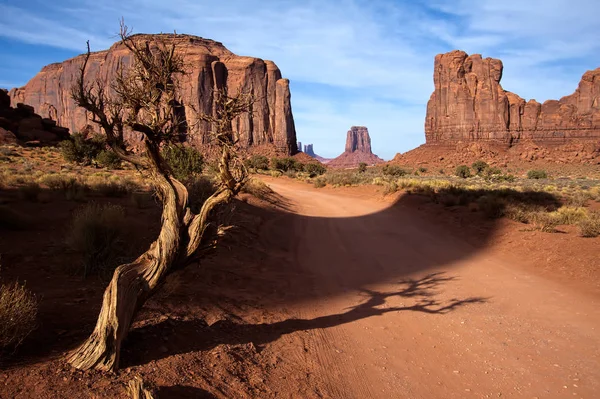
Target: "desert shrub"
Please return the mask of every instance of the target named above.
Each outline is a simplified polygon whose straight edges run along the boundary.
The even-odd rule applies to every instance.
[[[525,206],[518,204],[508,203],[505,207],[504,212],[504,216],[512,220],[522,223],[526,224],[530,222],[530,217],[531,211],[527,210]]]
[[[527,173],[527,178],[530,179],[545,179],[549,176],[547,176],[547,172],[543,170],[529,170]]]
[[[475,161],[472,165],[473,171],[476,173],[474,174],[480,175],[489,168],[489,166],[486,162],[482,160],[477,160],[479,161]]]
[[[29,218],[5,205],[0,205],[0,229],[15,230],[21,230],[27,227],[31,222]]]
[[[459,204],[459,199],[456,195],[452,194],[444,193],[442,194],[441,194],[436,197],[436,201],[446,207],[450,207],[455,206]]]
[[[101,150],[95,159],[98,164],[109,169],[117,169],[121,167],[121,160],[115,152],[111,150]]]
[[[193,212],[198,213],[206,200],[215,192],[217,188],[214,182],[209,178],[205,176],[199,176],[194,179],[190,180],[186,182],[186,186],[188,190],[188,201]]]
[[[425,173],[427,172],[427,168],[423,167],[419,167],[418,170],[421,173]]]
[[[41,188],[39,184],[34,182],[29,182],[19,188],[19,195],[24,199],[30,201],[37,201],[40,193],[41,192]]]
[[[252,168],[256,170],[265,170],[269,169],[269,161],[267,157],[263,155],[252,155],[251,157],[246,160],[246,166],[250,168]]]
[[[385,175],[399,177],[404,176],[408,174],[408,172],[397,165],[393,165],[387,164],[382,167],[382,173]]]
[[[80,180],[73,176],[56,174],[49,174],[40,177],[39,182],[54,191],[62,191],[66,199],[70,201],[72,200],[79,201],[83,200],[85,197],[85,192],[87,188]]]
[[[358,166],[358,172],[361,173],[365,173],[367,170],[367,164],[363,162],[360,162]]]
[[[85,134],[79,133],[75,133],[67,140],[63,140],[59,145],[63,158],[68,162],[77,163],[88,165],[92,164],[101,151],[105,150],[106,146],[104,138],[100,135],[95,135],[88,139]]]
[[[588,218],[588,212],[584,208],[568,206],[564,206],[551,213],[557,220],[559,224],[566,225],[570,225],[575,224],[584,219]]]
[[[279,170],[283,172],[289,172],[287,171],[295,172],[299,172],[304,170],[304,164],[303,164],[292,157],[285,157],[283,158],[272,158],[270,162],[270,166],[272,169]]]
[[[105,197],[123,197],[130,193],[129,187],[125,184],[121,182],[117,181],[105,181],[107,182],[97,183],[92,188],[101,195]]]
[[[273,190],[263,182],[261,180],[250,178],[243,187],[241,191],[247,193],[257,198],[265,200],[269,198],[273,194]]]
[[[0,347],[2,350],[9,349],[14,349],[35,329],[38,306],[35,296],[21,284],[16,282],[13,284],[4,284],[0,286]]]
[[[326,167],[319,163],[309,163],[304,166],[304,171],[308,173],[311,178],[314,177],[322,175],[327,171]]]
[[[108,276],[120,262],[124,253],[124,244],[125,226],[124,222],[125,212],[122,207],[110,204],[104,205],[91,203],[75,211],[65,240],[69,247],[81,254],[82,258],[82,271],[85,278],[89,274],[98,274],[104,277]]]
[[[596,237],[600,236],[600,212],[591,212],[587,218],[582,219],[578,222],[578,226],[580,230],[580,235],[583,237]]]
[[[201,153],[191,146],[175,145],[168,145],[163,148],[161,152],[164,159],[170,166],[175,178],[182,181],[195,177],[202,173],[204,165],[204,159]]]
[[[462,178],[467,178],[471,176],[471,172],[470,168],[466,165],[460,165],[456,167],[455,171],[455,175]]]
[[[559,224],[559,220],[552,214],[542,210],[537,212],[532,213],[529,219],[531,224],[533,224],[534,228],[543,232],[556,232],[556,228]]]
[[[326,179],[322,177],[317,177],[313,182],[313,186],[316,188],[321,188],[326,186],[327,184]]]
[[[501,169],[500,169],[496,167],[489,167],[484,170],[485,171],[485,175],[489,177],[496,175],[501,175],[502,173]]]
[[[487,218],[491,219],[495,219],[504,216],[504,212],[506,204],[504,200],[494,195],[485,195],[480,197],[477,201],[479,208]]]
[[[399,190],[399,186],[397,182],[393,181],[391,181],[384,186],[384,190],[383,194],[385,195],[389,195],[394,193],[398,191]]]
[[[567,197],[566,203],[569,205],[576,207],[581,207],[585,206],[588,200],[592,198],[591,194],[589,192],[583,191],[578,191],[571,196]]]

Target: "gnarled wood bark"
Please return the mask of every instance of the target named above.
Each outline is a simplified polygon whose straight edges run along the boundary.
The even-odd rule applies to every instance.
[[[134,379],[130,380],[128,384],[127,391],[129,395],[132,399],[158,399],[158,397],[152,390],[145,387],[142,378],[137,375]]]

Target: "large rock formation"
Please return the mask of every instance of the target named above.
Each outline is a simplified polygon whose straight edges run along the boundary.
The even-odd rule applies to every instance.
[[[500,84],[504,65],[499,59],[483,58],[477,54],[469,56],[464,51],[454,51],[435,56],[434,77],[435,90],[428,103],[425,125],[426,144],[434,144],[460,141],[497,140],[511,144],[523,139],[531,139],[537,142],[570,142],[574,140],[600,139],[600,68],[585,73],[575,93],[557,100],[549,100],[541,104],[534,100],[526,101],[517,95],[504,90]]]
[[[317,160],[322,163],[326,164],[331,161],[331,159],[325,158],[318,155],[314,152],[313,144],[306,144],[308,145],[304,145],[304,149],[303,152],[309,156]]]
[[[189,35],[163,34],[159,35],[135,35],[134,39],[152,42],[158,38],[177,45],[177,49],[184,54],[184,60],[188,68],[188,73],[180,78],[181,90],[178,94],[178,101],[182,106],[189,129],[186,136],[188,141],[194,144],[206,144],[210,142],[210,126],[197,118],[197,113],[213,114],[213,90],[226,87],[230,93],[236,93],[240,90],[253,93],[256,98],[251,114],[241,116],[235,122],[235,128],[239,133],[240,144],[245,147],[270,145],[280,152],[293,155],[297,150],[296,133],[291,109],[289,81],[282,78],[280,70],[272,61],[235,55],[218,42]],[[12,90],[10,94],[14,102],[20,102],[33,106],[42,116],[51,118],[72,131],[80,131],[91,125],[90,116],[82,109],[76,106],[70,95],[70,89],[75,81],[84,58],[79,56],[63,62],[48,65],[22,88]],[[106,82],[112,82],[120,65],[129,65],[132,60],[130,52],[121,43],[116,43],[110,49],[92,53],[85,78],[87,82],[92,82],[99,78]]]
[[[353,126],[347,133],[345,152],[333,160],[329,161],[328,165],[335,167],[354,167],[363,162],[369,165],[384,162],[383,160],[376,155],[372,153],[370,136],[367,128],[362,126]]]
[[[69,130],[57,125],[56,121],[49,118],[43,118],[35,112],[33,107],[20,103],[16,104],[15,108],[11,107],[11,99],[6,91],[0,89],[0,145],[5,144],[18,144],[19,142],[33,144],[54,144],[59,141],[69,137]]]

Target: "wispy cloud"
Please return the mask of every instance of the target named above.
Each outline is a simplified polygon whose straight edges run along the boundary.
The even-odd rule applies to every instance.
[[[24,0],[18,5],[0,5],[0,35],[27,43],[80,52],[88,38],[95,49],[106,48],[114,41],[119,18],[123,17],[138,32],[169,32],[190,33],[220,41],[236,53],[274,60],[292,83],[292,101],[299,139],[305,143],[313,142],[317,153],[332,157],[342,151],[346,132],[352,124],[368,125],[372,136],[374,151],[389,159],[398,151],[405,151],[424,141],[423,126],[426,102],[433,88],[432,71],[434,54],[458,48],[502,59],[505,65],[503,86],[525,97],[541,100],[560,97],[573,91],[584,70],[600,65],[600,49],[597,37],[597,17],[600,13],[600,3],[595,0],[499,1],[493,0],[371,1],[367,0],[297,1],[289,0],[251,1],[137,0],[123,1],[59,0],[50,4],[35,0]],[[4,78],[11,81],[15,79],[9,75]]]

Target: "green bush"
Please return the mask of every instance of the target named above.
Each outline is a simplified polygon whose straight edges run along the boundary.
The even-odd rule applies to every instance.
[[[365,173],[367,170],[367,164],[363,162],[360,162],[358,168],[358,172],[361,173]]]
[[[313,184],[315,188],[321,188],[326,186],[327,184],[326,179],[322,177],[319,177],[314,180]]]
[[[125,226],[124,220],[125,212],[122,207],[110,204],[104,205],[92,203],[77,210],[74,214],[65,242],[74,250],[80,253],[82,257],[82,270],[84,278],[91,273],[97,273],[104,277],[108,276],[120,262],[125,252],[124,248]]]
[[[256,170],[265,170],[269,169],[269,161],[267,157],[262,155],[252,155],[251,157],[246,160],[246,166],[250,168],[252,168]]]
[[[530,179],[545,179],[548,177],[546,171],[542,170],[531,170],[527,172],[527,178]]]
[[[85,165],[89,165],[95,162],[96,158],[102,151],[106,149],[106,143],[104,137],[100,135],[95,135],[88,139],[85,134],[79,133],[75,133],[67,140],[63,140],[59,145],[63,158],[68,162],[77,163]]]
[[[477,175],[480,175],[489,168],[489,165],[485,162],[482,160],[477,160],[479,161],[475,161],[472,165],[472,167],[474,171]]]
[[[300,172],[304,170],[304,164],[298,162],[295,158],[289,157],[283,158],[272,158],[270,164],[271,169],[278,170],[285,172],[291,171],[292,172]]]
[[[310,178],[322,175],[326,172],[326,167],[319,163],[309,163],[304,166],[304,171],[310,174]]]
[[[457,166],[455,171],[455,175],[462,178],[467,178],[471,176],[471,172],[470,168],[466,165],[461,165]]]
[[[182,181],[195,177],[201,174],[204,166],[204,159],[201,153],[194,148],[190,146],[176,145],[172,144],[164,147],[161,152],[164,159],[170,166],[175,178]]]
[[[427,172],[427,168],[423,167],[419,167],[418,170],[421,173],[425,173]]]
[[[121,167],[121,160],[115,152],[111,150],[102,150],[96,157],[96,162],[101,166],[105,167],[109,169],[117,169]]]
[[[409,173],[407,171],[396,165],[394,165],[386,164],[382,169],[382,173],[385,175],[394,176],[399,177],[407,175]]]

